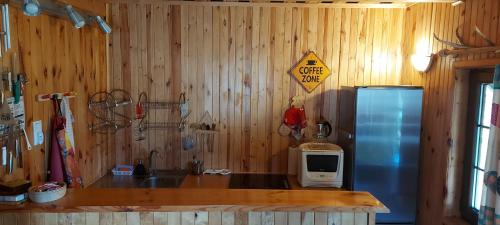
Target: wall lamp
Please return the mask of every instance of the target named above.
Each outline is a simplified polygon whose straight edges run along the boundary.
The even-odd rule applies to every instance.
[[[431,67],[433,62],[434,56],[434,54],[427,55],[417,54],[413,54],[411,57],[411,62],[415,70],[419,71],[420,72],[428,72]]]
[[[75,11],[71,5],[67,5],[63,8],[65,9],[68,16],[73,24],[75,28],[79,29],[83,27],[85,25],[85,21],[83,17],[76,11]]]
[[[37,16],[43,12],[50,15],[62,18],[68,17],[76,29],[79,29],[83,27],[87,24],[91,24],[94,20],[104,34],[110,34],[112,30],[111,26],[100,16],[95,15],[91,12],[84,11],[79,11],[71,5],[67,4],[66,5],[58,3],[58,1],[50,0],[9,0],[14,4],[19,5],[25,15],[30,16]]]
[[[99,16],[95,16],[95,19],[100,28],[102,32],[106,34],[110,34],[112,30],[110,26]]]
[[[40,7],[40,2],[39,4],[38,0],[24,0],[24,2],[22,6],[23,13],[28,16],[37,16],[39,15],[41,10]]]
[[[451,3],[452,5],[453,6],[457,6],[462,4],[465,2],[462,0],[457,0]]]

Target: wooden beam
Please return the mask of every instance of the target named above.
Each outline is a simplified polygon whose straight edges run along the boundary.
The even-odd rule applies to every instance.
[[[159,3],[171,5],[199,6],[234,6],[251,7],[249,6],[258,7],[285,7],[308,8],[407,8],[406,4],[402,3],[383,4],[375,3],[325,3],[304,3],[282,2],[235,2],[228,1],[224,2],[220,1],[203,1],[205,2],[197,1],[184,1],[156,0],[133,0],[135,1],[127,0],[107,0],[108,3],[137,3],[144,4]]]
[[[106,16],[106,1],[96,0],[55,0],[58,2],[65,5],[69,4],[76,8],[83,10],[96,15],[102,16],[102,17]]]
[[[496,65],[500,64],[500,58],[493,58],[491,59],[484,59],[472,60],[460,61],[454,62],[453,66],[457,69],[465,69],[484,68],[492,68]]]

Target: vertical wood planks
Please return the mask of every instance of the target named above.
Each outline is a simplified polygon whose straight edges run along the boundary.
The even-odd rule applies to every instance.
[[[401,84],[423,85],[424,89],[424,100],[422,138],[422,159],[424,163],[419,174],[426,179],[421,179],[420,184],[421,195],[419,202],[419,224],[441,224],[444,216],[453,216],[457,214],[460,200],[456,196],[455,189],[446,185],[460,183],[463,176],[455,172],[454,158],[457,154],[457,145],[459,141],[459,134],[452,125],[452,119],[459,112],[453,111],[454,93],[456,88],[455,81],[463,79],[454,72],[453,63],[457,61],[498,58],[499,54],[476,54],[453,58],[446,58],[438,57],[430,71],[426,73],[419,73],[414,70],[409,59],[416,51],[435,52],[448,47],[434,40],[433,33],[446,40],[455,40],[455,29],[460,26],[459,32],[463,35],[464,43],[481,46],[485,44],[473,30],[476,25],[498,45],[498,28],[500,24],[498,20],[498,2],[489,0],[467,2],[457,7],[452,7],[448,4],[417,4],[408,8],[404,13],[405,21],[403,25],[403,41],[401,45],[403,56]],[[439,191],[436,187],[441,187]]]
[[[169,87],[160,93],[166,82],[178,80],[171,85],[181,91],[186,91],[191,111],[189,122],[196,123],[206,110],[211,113],[219,131],[214,140],[214,152],[199,149],[189,152],[182,151],[175,143],[180,143],[180,135],[174,136],[171,131],[150,131],[147,139],[139,145],[132,145],[133,155],[133,160],[146,157],[144,152],[155,148],[168,153],[166,158],[162,155],[158,164],[163,170],[178,167],[186,168],[187,163],[195,153],[204,160],[207,168],[228,168],[235,172],[262,172],[283,173],[287,172],[287,153],[289,144],[298,143],[291,138],[280,136],[277,131],[282,121],[282,116],[294,95],[305,96],[308,125],[306,137],[312,137],[317,119],[324,118],[332,123],[334,131],[330,138],[335,141],[338,109],[337,92],[341,85],[399,84],[398,59],[402,53],[400,45],[402,36],[393,31],[401,30],[403,9],[343,9],[241,6],[170,6],[165,4],[133,3],[142,10],[128,10],[136,14],[138,26],[129,24],[131,30],[137,30],[141,33],[136,40],[130,36],[130,40],[131,48],[112,49],[112,65],[120,66],[124,61],[123,56],[128,56],[129,60],[142,60],[129,64],[140,68],[130,68],[131,71],[153,71],[148,77],[140,78],[130,86],[139,91],[149,91],[149,97],[176,100],[178,94]],[[323,84],[311,93],[307,93],[288,72],[308,50],[315,51],[330,68],[333,74]],[[120,32],[112,33],[113,41],[123,41],[119,36],[126,35],[123,24],[119,24]],[[173,113],[167,115],[150,113],[151,122],[167,116],[173,117]],[[151,8],[153,20],[148,27],[147,8]],[[123,67],[119,66],[112,76],[123,76]],[[179,44],[178,54],[169,53]],[[122,85],[124,78],[112,78]],[[395,63],[386,66],[380,59]],[[173,35],[179,35],[178,41],[172,41]],[[122,20],[123,13],[118,13],[118,20]],[[144,78],[149,86],[140,84]],[[136,49],[141,49],[139,57],[131,55],[138,54]],[[125,156],[119,155],[118,162]],[[388,34],[380,34],[383,29]]]
[[[0,174],[5,181],[18,178],[30,179],[35,185],[46,180],[46,167],[50,145],[49,137],[51,122],[54,111],[51,102],[40,103],[33,100],[37,94],[56,92],[77,91],[78,98],[70,100],[71,109],[76,120],[73,124],[75,139],[75,145],[79,156],[78,161],[85,185],[92,183],[109,169],[107,160],[112,158],[114,162],[115,155],[107,155],[99,156],[108,149],[108,145],[103,143],[102,136],[91,134],[88,128],[88,120],[90,116],[87,107],[88,96],[97,91],[106,90],[106,60],[98,62],[97,58],[104,59],[106,52],[106,38],[97,27],[86,27],[77,31],[69,21],[43,14],[37,17],[26,17],[19,8],[11,7],[10,12],[12,50],[4,53],[1,59],[2,71],[10,70],[12,66],[11,58],[14,54],[18,54],[20,67],[17,72],[24,72],[30,81],[23,90],[25,109],[25,123],[28,136],[32,142],[32,122],[41,119],[45,136],[44,145],[37,146],[31,151],[27,151],[26,145],[22,141],[23,155],[23,168],[16,168],[13,175]]]
[[[68,224],[89,225],[109,225],[113,224],[128,225],[303,225],[307,224],[316,225],[368,225],[370,221],[374,221],[374,214],[362,213],[317,212],[307,212],[302,214],[297,212],[275,212],[267,211],[265,212],[135,212],[113,213],[99,213],[95,212],[79,213],[24,213],[0,214],[0,224],[18,225],[31,224],[37,224],[48,225],[57,224],[64,225]]]

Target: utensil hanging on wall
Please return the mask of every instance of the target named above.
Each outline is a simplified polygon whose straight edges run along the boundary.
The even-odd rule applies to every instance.
[[[10,23],[9,8],[8,4],[4,4],[3,6],[2,4],[2,30],[4,33],[4,45],[5,51],[7,51],[12,48],[11,47],[10,28]]]

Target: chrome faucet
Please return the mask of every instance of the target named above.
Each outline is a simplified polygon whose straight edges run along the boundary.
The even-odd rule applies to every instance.
[[[153,159],[156,154],[156,156],[160,153],[156,150],[152,150],[151,152],[150,150],[149,157],[149,174],[150,176],[154,176],[156,174],[155,169],[156,165],[155,161],[157,160],[153,160]]]

